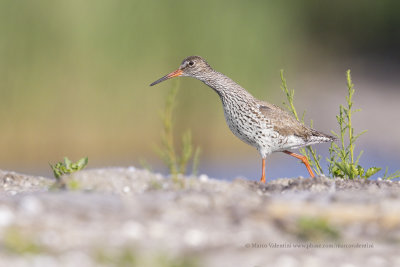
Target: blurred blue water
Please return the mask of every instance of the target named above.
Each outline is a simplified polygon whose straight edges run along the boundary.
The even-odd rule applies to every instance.
[[[243,177],[252,180],[259,180],[261,173],[261,160],[256,151],[255,156],[247,159],[241,160],[224,161],[222,160],[218,162],[214,161],[202,161],[199,171],[211,177],[226,180],[232,180],[238,177]],[[307,170],[303,164],[299,160],[282,153],[274,153],[268,157],[266,163],[266,177],[267,181],[273,180],[278,178],[287,177],[297,177],[301,176],[305,177],[309,177]],[[384,154],[372,151],[368,153],[363,154],[360,160],[360,165],[366,169],[370,167],[382,167],[382,170],[372,177],[370,178],[374,180],[384,175],[386,167],[388,168],[388,174],[392,173],[400,169],[398,155]],[[328,171],[326,159],[329,154],[327,148],[325,153],[319,153],[322,155],[321,164],[327,176],[328,176]]]

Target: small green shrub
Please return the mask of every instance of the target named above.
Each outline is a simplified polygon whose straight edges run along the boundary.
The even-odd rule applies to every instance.
[[[303,217],[298,219],[297,224],[297,234],[298,238],[305,240],[315,241],[324,240],[335,240],[340,238],[340,234],[338,230],[333,227],[326,219],[315,217]]]
[[[352,98],[355,92],[353,82],[352,84],[350,69],[346,73],[348,93],[346,97],[347,102],[347,106],[340,105],[339,109],[339,113],[336,117],[339,127],[340,132],[339,134],[334,131],[331,133],[339,140],[340,144],[332,142],[329,150],[330,154],[328,169],[330,174],[334,177],[346,178],[350,179],[359,178],[367,179],[381,170],[381,168],[375,167],[368,168],[365,172],[363,167],[358,164],[363,151],[359,153],[356,160],[354,156],[355,142],[361,135],[367,132],[367,129],[357,134],[354,133],[354,129],[352,123],[352,115],[361,110],[359,109],[353,110],[353,100]]]
[[[174,111],[177,103],[176,98],[179,88],[178,83],[180,82],[176,80],[175,84],[168,93],[163,113],[161,115],[163,126],[161,137],[161,145],[155,149],[157,153],[168,168],[171,174],[175,177],[179,174],[185,174],[189,161],[192,160],[192,170],[193,174],[196,174],[199,160],[200,151],[200,147],[193,148],[191,131],[187,130],[181,137],[181,148],[180,153],[176,152],[179,150],[175,147],[174,136]]]
[[[74,163],[66,157],[64,157],[64,162],[59,162],[54,165],[49,164],[53,171],[55,178],[59,180],[60,179],[62,175],[69,174],[81,170],[87,166],[88,162],[88,157],[81,158],[81,159]]]

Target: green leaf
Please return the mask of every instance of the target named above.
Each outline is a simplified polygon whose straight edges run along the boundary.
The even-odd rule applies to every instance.
[[[359,133],[354,137],[353,138],[354,140],[358,139],[361,135],[365,134],[368,130],[365,130]]]
[[[388,169],[388,168],[387,166],[385,173],[383,177],[383,179],[387,180],[396,179],[394,178],[399,178],[400,176],[400,171],[397,171],[393,173],[388,175],[387,173]]]
[[[372,167],[368,169],[365,175],[366,180],[367,179],[381,170],[383,168],[376,167]]]
[[[359,165],[358,164],[358,163],[364,151],[362,149],[356,159],[355,164]]]
[[[62,163],[58,163],[54,165],[52,165],[49,163],[50,166],[53,171],[53,173],[56,179],[59,179],[60,178],[62,174],[59,169],[60,168],[60,164]]]
[[[72,162],[67,158],[69,157],[64,157],[65,167],[69,169],[70,169]]]
[[[83,157],[85,158],[82,158],[76,162],[77,168],[77,170],[80,170],[84,168],[88,163],[88,157]]]
[[[336,177],[345,178],[344,172],[339,168],[335,165],[334,165],[331,170],[333,172],[330,174],[334,176],[332,177]]]
[[[348,164],[349,168],[349,176],[352,180],[353,179],[359,176],[360,173],[359,172],[360,169],[358,168],[353,164]],[[361,171],[363,172],[364,171],[361,167]]]
[[[338,168],[344,173],[347,173],[345,174],[349,173],[349,168],[347,163],[345,162],[335,162],[335,164],[337,167]]]
[[[364,173],[365,172],[363,167],[359,165],[357,167],[357,175],[354,177],[360,176],[358,177],[363,177]]]

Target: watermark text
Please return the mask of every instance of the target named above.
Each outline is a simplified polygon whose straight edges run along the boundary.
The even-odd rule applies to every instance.
[[[301,242],[296,243],[286,242],[277,243],[279,242],[257,243],[246,243],[243,247],[250,249],[322,249],[326,248],[331,249],[374,249],[374,244],[369,242],[361,243],[362,242],[348,243],[323,243]]]

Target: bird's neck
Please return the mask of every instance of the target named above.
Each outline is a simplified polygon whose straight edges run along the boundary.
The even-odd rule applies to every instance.
[[[214,89],[221,98],[222,99],[237,96],[239,95],[243,97],[249,98],[253,98],[250,93],[249,93],[243,88],[238,84],[228,77],[223,74],[214,70],[206,74],[198,79],[200,80],[213,89]]]

